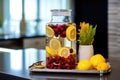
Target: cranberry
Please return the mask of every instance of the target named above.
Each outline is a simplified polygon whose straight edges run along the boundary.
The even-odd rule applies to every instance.
[[[47,57],[47,68],[54,69],[75,69],[76,64],[75,61],[75,55],[72,54],[70,55],[66,58],[62,57],[58,55],[54,57]]]
[[[52,62],[52,57],[50,57],[48,58],[47,59],[48,64]]]
[[[54,27],[56,28],[53,28],[55,33],[58,31],[58,28]]]
[[[56,61],[57,60],[60,60],[61,57],[57,55],[58,56],[55,56]]]
[[[70,52],[71,53],[73,53],[73,49],[71,47]]]
[[[50,27],[53,25],[51,24],[46,25]]]
[[[62,65],[60,63],[58,66],[58,69],[61,69],[62,67]]]
[[[50,64],[50,65],[51,70],[54,66],[53,64]]]
[[[57,34],[60,35],[61,33],[60,29],[59,31],[58,29]]]
[[[67,62],[65,65],[66,67],[70,66]]]
[[[49,27],[54,28],[54,25],[52,24],[48,24],[48,26],[51,26]]]
[[[59,35],[64,38],[65,36],[66,38],[66,31],[64,31]]]
[[[62,56],[61,59],[64,63],[65,59],[64,56],[63,58]]]
[[[61,29],[62,25],[58,24],[57,23],[57,28],[60,29]]]
[[[60,30],[63,31],[65,30],[64,27],[61,27]]]
[[[67,59],[66,61],[67,63],[71,63],[70,59]]]
[[[55,37],[58,37],[58,35],[59,34],[55,33]]]

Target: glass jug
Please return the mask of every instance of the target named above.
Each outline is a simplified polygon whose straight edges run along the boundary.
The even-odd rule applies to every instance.
[[[51,10],[52,15],[51,18],[51,22],[47,23],[46,26],[46,67],[50,69],[75,69],[76,67],[76,24],[74,23],[72,23],[71,18],[71,10],[65,9],[53,9],[55,10]]]

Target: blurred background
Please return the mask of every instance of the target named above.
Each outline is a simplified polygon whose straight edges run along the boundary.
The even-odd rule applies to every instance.
[[[79,22],[82,21],[90,22],[92,24],[97,24],[98,26],[94,44],[95,50],[96,53],[100,53],[104,55],[107,59],[109,55],[110,56],[114,56],[116,57],[120,56],[119,52],[120,52],[119,46],[120,47],[119,43],[120,43],[119,37],[120,33],[119,34],[120,28],[119,22],[120,20],[119,18],[120,14],[120,8],[119,10],[120,5],[120,1],[118,0],[99,0],[101,1],[94,0],[90,1],[92,0],[0,0],[0,28],[2,28],[2,30],[0,30],[1,31],[5,33],[15,34],[19,34],[20,32],[20,22],[24,16],[24,18],[27,24],[27,33],[30,34],[38,34],[41,36],[45,36],[45,27],[46,23],[50,22],[51,15],[50,10],[53,9],[72,9],[72,19],[79,27]]]
[[[27,23],[27,32],[32,34],[37,33],[41,35],[45,35],[45,27],[44,29],[46,22],[47,24],[50,20],[51,16],[50,10],[55,8],[58,9],[63,9],[70,8],[70,0],[0,0],[0,18],[4,19],[3,20],[3,26],[5,31],[13,32],[16,33],[20,33],[19,31],[20,21],[21,21],[23,16],[24,16]]]

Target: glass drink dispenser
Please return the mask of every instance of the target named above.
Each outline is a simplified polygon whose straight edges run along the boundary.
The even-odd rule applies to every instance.
[[[76,67],[76,58],[77,60],[76,53],[76,24],[74,23],[72,23],[71,18],[71,10],[65,9],[53,9],[55,10],[51,10],[51,22],[47,23],[46,26],[46,67],[50,69],[75,69]]]

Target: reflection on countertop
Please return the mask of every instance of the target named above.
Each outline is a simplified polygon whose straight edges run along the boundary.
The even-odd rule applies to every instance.
[[[37,48],[42,49],[40,48],[44,49],[45,47],[45,39],[46,39],[45,35],[33,34],[19,35],[21,34],[6,34],[4,35],[0,35],[0,47],[9,48],[16,49],[31,48],[35,48],[39,49]]]
[[[9,73],[13,75],[24,77],[27,77],[25,78],[29,77],[29,73],[28,75],[29,72],[28,67],[35,62],[40,60],[44,60],[45,62],[45,50],[43,49],[40,50],[31,48],[30,49],[16,50],[14,50],[8,49],[7,48],[7,52],[0,52],[0,62],[1,66],[0,67],[0,71]],[[9,53],[8,51],[9,50]]]
[[[45,35],[37,34],[29,34],[31,33],[23,35],[19,34],[11,33],[2,33],[4,34],[0,34],[0,40],[7,40],[16,39],[25,38],[38,37],[45,37]]]
[[[101,77],[99,76],[101,75],[95,74],[97,75],[89,74],[82,74],[66,73],[41,73],[43,72],[39,73],[36,73],[30,72],[28,67],[34,63],[38,61],[43,60],[45,61],[46,59],[45,55],[46,55],[45,49],[38,49],[32,48],[28,48],[26,49],[22,49],[16,50],[10,49],[6,49],[5,48],[6,52],[4,52],[0,49],[1,53],[0,51],[0,75],[1,73],[1,72],[9,74],[16,76],[17,76],[33,80],[119,80],[120,76],[119,77],[120,68],[119,70],[120,65],[118,64],[120,60],[120,59],[112,57],[110,57],[109,61],[110,61],[112,68],[112,72],[110,74],[106,74]]]

